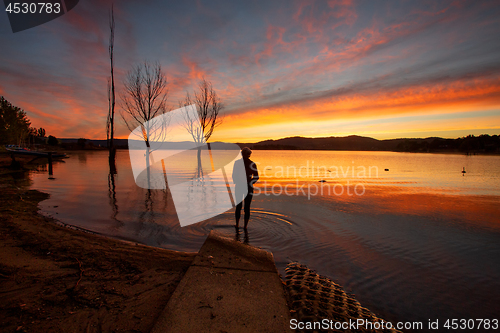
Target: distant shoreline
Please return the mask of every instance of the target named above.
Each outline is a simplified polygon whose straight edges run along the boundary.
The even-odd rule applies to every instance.
[[[353,151],[379,151],[425,153],[440,153],[474,155],[500,155],[500,136],[483,134],[478,136],[470,136],[453,139],[446,139],[437,137],[421,138],[405,138],[381,140],[372,138],[353,135],[344,137],[322,137],[318,138],[298,137],[290,137],[274,140],[266,140],[254,143],[235,143],[241,147],[248,147],[254,150],[290,150]],[[99,140],[62,138],[58,139],[59,144],[50,148],[61,148],[65,150],[105,150],[107,146],[107,140]],[[120,149],[128,149],[128,139],[115,139],[115,148]],[[187,142],[177,144],[181,146]],[[219,142],[214,140],[213,145]]]
[[[360,150],[340,149],[281,149],[277,148],[273,149],[268,148],[264,149],[254,147],[252,149],[257,151],[260,150],[285,151],[331,151],[354,152],[385,152],[404,153],[427,154],[439,154],[462,155],[467,155],[466,153],[459,151],[407,151],[385,150],[364,150],[358,149]],[[468,156],[499,156],[500,152],[475,152],[473,153],[469,153]],[[240,147],[246,147],[244,144]]]

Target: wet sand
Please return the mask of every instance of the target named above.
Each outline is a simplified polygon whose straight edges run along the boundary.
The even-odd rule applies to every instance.
[[[47,194],[18,186],[9,170],[4,165],[0,179],[0,292],[2,299],[0,306],[0,332],[149,332],[194,258],[196,253],[177,252],[119,241],[58,225],[56,221],[38,214],[38,203],[48,198]]]

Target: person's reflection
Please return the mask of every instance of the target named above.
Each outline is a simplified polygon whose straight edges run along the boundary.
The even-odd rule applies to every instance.
[[[246,229],[244,229],[244,239],[243,243],[247,245],[249,244],[249,237],[248,230]]]
[[[248,229],[244,229],[243,234],[244,232],[243,244],[249,245],[249,238]],[[236,228],[235,239],[236,241],[241,242],[241,229]]]

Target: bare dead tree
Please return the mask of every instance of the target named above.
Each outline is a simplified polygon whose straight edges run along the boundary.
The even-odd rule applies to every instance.
[[[124,83],[125,92],[122,97],[123,107],[123,111],[121,115],[129,130],[133,133],[138,133],[138,140],[144,140],[146,147],[146,163],[148,182],[150,178],[149,169],[150,165],[150,156],[152,152],[151,142],[164,142],[167,134],[168,120],[165,114],[167,111],[166,103],[168,94],[167,81],[159,63],[153,64],[145,62],[137,66],[130,71],[127,76]],[[140,133],[134,130],[139,127],[141,128]]]
[[[139,65],[129,72],[124,82],[125,88],[125,93],[123,97],[123,106],[124,112],[121,113],[122,117],[130,131],[134,131],[138,126],[142,127],[142,138],[149,148],[152,141],[163,141],[166,135],[166,128],[169,124],[165,122],[165,117],[159,117],[157,121],[155,120],[158,116],[163,115],[168,111],[166,105],[168,94],[167,81],[159,63],[153,64],[145,62],[141,65]]]
[[[186,94],[186,98],[180,103],[180,107],[185,106],[195,105],[197,116],[193,113],[187,112],[184,115],[184,126],[193,139],[198,145],[198,150],[197,154],[198,166],[196,173],[196,176],[199,180],[203,175],[201,161],[201,144],[207,142],[213,133],[214,129],[222,123],[220,112],[223,107],[221,101],[210,82],[203,78],[198,86],[198,91],[195,91],[193,98],[189,93]]]
[[[192,137],[194,141],[199,144],[204,143],[204,136],[203,129],[200,123],[198,112],[194,113],[187,111],[183,114],[184,122],[184,127]],[[183,101],[179,103],[179,107],[188,107],[193,105],[193,100],[187,92],[186,97]]]
[[[107,138],[108,148],[111,148],[111,134],[112,120],[111,112],[112,114],[111,89],[111,79],[112,78],[108,77],[107,82],[107,87],[108,107],[108,113],[107,117],[106,130]]]
[[[107,140],[109,152],[109,159],[110,173],[115,174],[116,172],[116,167],[115,160],[116,150],[114,146],[114,125],[115,103],[115,95],[114,72],[114,32],[115,28],[114,15],[113,5],[112,4],[109,20],[110,35],[108,51],[110,59],[110,76],[108,79],[108,106],[107,129]]]
[[[198,91],[195,92],[193,97],[187,92],[186,97],[181,103],[181,106],[188,106],[194,104],[196,107],[198,119],[187,113],[185,119],[185,127],[196,143],[208,142],[209,139],[213,133],[214,129],[222,123],[220,112],[223,107],[221,101],[210,82],[203,78],[198,87]]]

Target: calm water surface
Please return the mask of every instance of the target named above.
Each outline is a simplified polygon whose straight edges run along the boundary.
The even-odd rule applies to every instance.
[[[180,251],[198,251],[210,230],[218,230],[242,241],[272,251],[280,272],[291,261],[298,261],[343,285],[348,291],[356,294],[360,302],[385,318],[395,321],[422,321],[426,325],[429,319],[500,318],[500,156],[469,156],[446,154],[410,154],[386,152],[268,151],[255,151],[251,158],[257,163],[261,177],[252,205],[252,215],[248,233],[235,233],[232,210],[198,224],[180,228],[172,199],[167,190],[146,190],[135,186],[127,151],[119,151],[117,157],[118,175],[109,177],[106,151],[76,152],[68,159],[54,166],[54,180],[49,180],[46,173],[32,173],[33,187],[51,194],[50,199],[41,203],[43,212],[67,223],[113,237]]]

